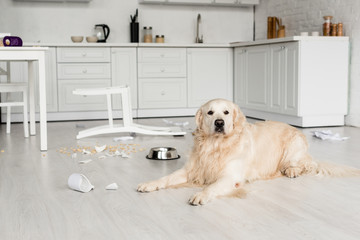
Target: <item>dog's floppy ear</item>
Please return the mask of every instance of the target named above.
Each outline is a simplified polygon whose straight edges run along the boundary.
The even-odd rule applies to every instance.
[[[202,125],[203,119],[202,109],[200,108],[197,112],[195,116],[197,128],[200,129],[198,130],[202,129]]]
[[[234,104],[233,121],[234,129],[239,129],[237,130],[241,131],[246,122],[246,118],[238,106],[239,105]]]

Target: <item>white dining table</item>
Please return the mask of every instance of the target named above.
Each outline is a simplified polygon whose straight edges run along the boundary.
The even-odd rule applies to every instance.
[[[36,135],[35,116],[35,87],[36,75],[38,76],[40,115],[40,151],[47,151],[47,135],[46,96],[46,92],[45,53],[48,49],[47,47],[0,47],[0,61],[24,61],[28,63],[28,74],[29,96],[29,108],[30,130],[30,135]],[[38,74],[36,74],[35,69],[35,62],[38,62]]]

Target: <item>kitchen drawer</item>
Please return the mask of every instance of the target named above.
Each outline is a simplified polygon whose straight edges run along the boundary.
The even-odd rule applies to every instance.
[[[110,67],[110,63],[90,63],[86,64],[58,64],[58,78],[61,79],[84,79],[105,78],[110,78],[111,76]]]
[[[165,63],[174,62],[182,63],[186,64],[186,48],[138,48],[138,62],[161,62]]]
[[[149,79],[139,78],[139,108],[179,108],[187,106],[186,82],[186,78],[169,78]]]
[[[95,47],[90,48],[84,47],[70,47],[68,48],[57,48],[57,61],[60,62],[110,62],[110,48],[103,47],[99,48]]]
[[[107,87],[111,86],[111,81],[107,79],[85,80],[77,80],[74,79],[70,80],[59,80],[58,83],[59,105],[59,111],[87,111],[106,110],[107,108],[106,95],[98,96],[89,96],[73,95],[73,90],[81,88],[100,88]]]
[[[139,63],[138,66],[138,76],[141,77],[186,77],[186,64],[184,63]]]

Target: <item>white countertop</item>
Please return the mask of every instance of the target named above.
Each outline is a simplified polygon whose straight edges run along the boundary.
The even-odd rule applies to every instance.
[[[36,46],[57,47],[190,47],[198,48],[205,47],[203,48],[209,47],[213,48],[220,47],[218,48],[227,47],[231,47],[229,43],[204,43],[200,44],[192,43],[186,44],[188,43],[89,43],[85,42],[79,43],[74,43],[70,42],[68,43],[24,43],[24,46]]]
[[[296,41],[325,41],[323,40],[330,41],[348,41],[350,37],[344,36],[346,37],[334,37],[314,36],[293,36],[289,37],[281,38],[270,39],[266,39],[253,41],[245,42],[233,42],[229,44],[232,47],[238,47],[247,46],[258,45],[274,43],[278,43]]]

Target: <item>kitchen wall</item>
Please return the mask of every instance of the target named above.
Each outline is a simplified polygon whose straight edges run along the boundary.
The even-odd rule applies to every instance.
[[[346,124],[360,127],[360,0],[315,0],[261,0],[261,4],[256,7],[255,17],[256,31],[256,39],[265,39],[267,35],[267,16],[274,16],[281,17],[286,28],[286,36],[299,35],[300,32],[307,31],[322,31],[323,16],[329,15],[334,16],[333,22],[343,22],[345,35],[350,36],[351,46],[351,63],[349,76],[350,80],[349,101],[349,113],[346,119]]]
[[[21,37],[26,42],[61,43],[70,42],[70,35],[92,35],[94,24],[104,23],[110,26],[111,30],[109,42],[129,42],[129,30],[130,14],[134,14],[136,8],[139,8],[139,18],[140,26],[153,26],[153,35],[160,34],[165,36],[166,42],[179,43],[192,43],[195,39],[196,16],[200,12],[202,16],[202,30],[205,43],[226,43],[234,41],[241,41],[252,40],[253,30],[253,8],[217,7],[195,6],[180,6],[148,5],[138,4],[138,0],[93,0],[88,3],[24,2],[12,0],[0,0],[0,32],[8,32]]]

